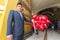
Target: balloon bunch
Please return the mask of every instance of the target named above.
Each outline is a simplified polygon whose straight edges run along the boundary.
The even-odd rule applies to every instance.
[[[50,22],[50,21],[46,15],[33,15],[32,20],[31,26],[32,25],[37,31],[37,29],[42,30],[47,29],[49,27],[47,26]]]

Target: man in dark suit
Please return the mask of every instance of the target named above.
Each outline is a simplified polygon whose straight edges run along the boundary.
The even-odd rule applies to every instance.
[[[26,19],[22,13],[22,8],[23,10],[22,5],[21,3],[17,3],[17,11],[11,10],[8,18],[8,21],[7,26],[8,24],[7,29],[7,40],[23,40],[24,32],[24,20],[28,21],[26,22],[31,22],[27,20]],[[12,22],[14,22],[13,26],[12,23]]]

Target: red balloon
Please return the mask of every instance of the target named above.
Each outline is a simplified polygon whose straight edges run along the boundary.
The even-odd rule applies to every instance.
[[[39,30],[44,30],[44,28],[42,24],[38,25],[40,24],[38,24],[36,25]]]
[[[35,20],[39,20],[39,16],[36,16]]]
[[[38,30],[40,26],[38,25],[40,24],[36,24],[36,27]]]
[[[47,24],[44,24],[44,28],[48,28]]]
[[[42,20],[48,20],[48,17],[44,15],[40,16],[42,17]]]
[[[33,15],[33,17],[31,17],[35,20],[38,20],[39,18],[39,16],[37,15]]]
[[[39,29],[43,31],[44,29],[43,25],[39,25]]]
[[[47,20],[47,24],[51,23],[50,22],[50,20]]]
[[[39,20],[43,19],[42,18],[40,14],[39,16]]]
[[[49,18],[45,15],[44,14],[45,19],[47,19]]]
[[[32,19],[33,18],[34,19],[37,15],[33,15]]]
[[[32,21],[33,20],[31,24],[35,29],[37,29],[44,30],[44,29],[49,27],[46,25],[50,23],[50,20],[47,19],[49,18],[45,15],[33,15],[32,19],[33,17]]]
[[[36,22],[40,25],[41,24],[41,20],[39,20]]]
[[[33,18],[35,21],[37,16],[38,15],[33,15],[32,19]]]
[[[42,24],[46,24],[46,21],[42,20],[41,22]]]

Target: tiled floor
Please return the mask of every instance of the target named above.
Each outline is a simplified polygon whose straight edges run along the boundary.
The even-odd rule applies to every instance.
[[[47,33],[47,40],[60,40],[60,34],[59,34],[56,32],[52,30],[48,30]],[[44,38],[44,36],[45,32],[41,31],[39,31],[39,35],[37,35],[33,34],[32,36],[25,40],[43,40]]]

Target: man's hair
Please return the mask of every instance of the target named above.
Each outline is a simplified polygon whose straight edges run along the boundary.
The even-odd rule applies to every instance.
[[[22,7],[22,3],[17,3],[17,5],[21,5]]]

